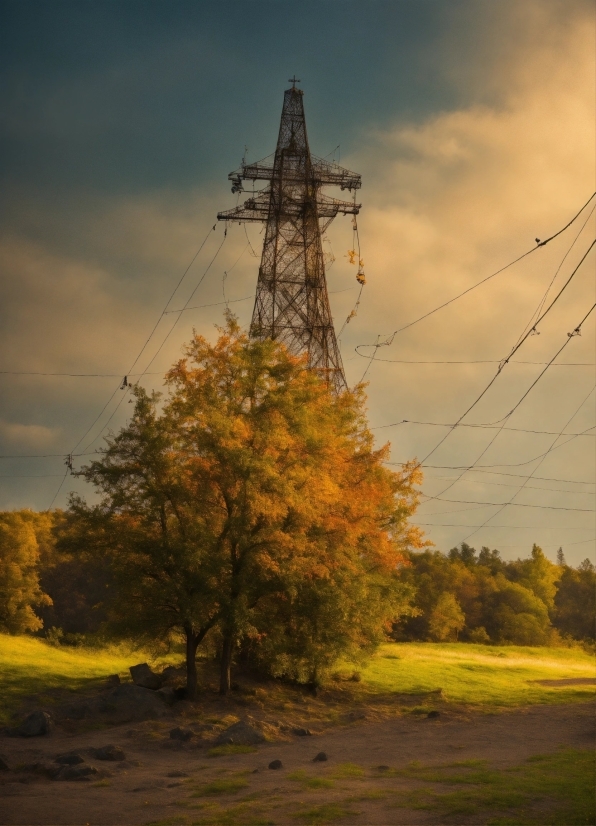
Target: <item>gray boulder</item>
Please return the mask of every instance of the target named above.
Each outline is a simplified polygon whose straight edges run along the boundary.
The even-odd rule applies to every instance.
[[[265,742],[265,737],[261,732],[255,729],[245,722],[241,721],[234,724],[220,734],[215,741],[215,745],[255,745]]]
[[[183,666],[175,666],[169,665],[164,668],[160,676],[163,684],[163,682],[177,680],[184,680],[186,677],[186,668]]]
[[[84,763],[84,759],[79,753],[72,751],[58,755],[55,759],[55,762],[59,764],[66,765],[75,765],[79,764]]]
[[[174,740],[178,740],[182,742],[186,742],[191,739],[194,735],[194,733],[191,729],[183,727],[178,727],[171,730],[169,734],[170,739]]]
[[[9,731],[9,735],[27,737],[39,736],[49,734],[53,727],[53,721],[51,717],[47,712],[41,711],[35,711],[28,715],[22,723],[17,727]]]
[[[153,690],[156,690],[160,688],[162,684],[162,677],[154,672],[152,670],[147,663],[141,663],[129,668],[134,685]]]
[[[97,748],[91,748],[89,751],[94,758],[99,760],[116,761],[123,761],[126,759],[124,751],[119,747],[112,744]]]
[[[313,758],[313,762],[324,762],[328,760],[328,758],[325,752],[320,752]]]
[[[79,765],[69,766],[63,766],[53,778],[54,780],[65,781],[86,781],[91,779],[91,777],[98,774],[98,770],[92,766],[84,763]]]
[[[167,705],[173,705],[178,699],[175,690],[170,686],[165,686],[155,691]]]

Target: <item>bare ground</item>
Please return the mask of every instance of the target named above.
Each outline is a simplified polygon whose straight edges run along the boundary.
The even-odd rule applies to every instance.
[[[74,824],[106,825],[164,823],[267,823],[284,824],[335,822],[339,824],[433,824],[445,822],[435,811],[395,807],[395,792],[415,788],[415,781],[377,767],[403,768],[413,761],[432,766],[467,760],[485,760],[495,769],[516,765],[533,755],[552,752],[562,746],[585,749],[595,746],[595,702],[569,705],[539,706],[489,714],[442,705],[439,717],[430,718],[409,713],[380,718],[363,714],[361,707],[352,713],[353,722],[308,736],[294,736],[280,729],[277,740],[259,746],[257,752],[214,757],[207,756],[215,733],[207,731],[184,744],[169,739],[170,728],[190,720],[172,712],[164,719],[115,726],[99,731],[65,731],[59,728],[47,736],[28,739],[0,738],[0,751],[12,770],[0,773],[0,823],[29,825]],[[100,762],[86,757],[100,772],[88,782],[57,782],[22,766],[53,761],[57,754],[77,749],[84,757],[87,749],[111,743],[124,749],[125,762]],[[347,763],[365,769],[361,776],[351,776]],[[282,760],[283,768],[271,771],[267,766],[275,759]],[[326,762],[312,762],[321,750],[329,756]],[[268,737],[275,736],[275,725],[269,726]],[[236,716],[247,717],[247,713],[237,709]],[[331,806],[326,813],[317,807]],[[459,822],[480,822],[471,818]]]

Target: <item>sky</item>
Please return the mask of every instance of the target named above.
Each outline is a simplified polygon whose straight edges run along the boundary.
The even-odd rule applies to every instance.
[[[352,242],[350,217],[338,217],[327,232],[328,287],[349,385],[367,380],[368,416],[379,444],[391,442],[391,461],[422,460],[425,473],[420,507],[414,520],[443,552],[462,542],[499,549],[505,559],[527,556],[536,541],[552,559],[560,546],[571,565],[594,555],[595,380],[595,312],[569,337],[595,302],[595,199],[564,232],[541,248],[535,244],[559,232],[594,193],[595,17],[593,3],[582,0],[243,0],[2,1],[0,7],[0,509],[66,507],[70,490],[94,498],[84,481],[65,473],[64,457],[73,452],[76,471],[130,415],[129,390],[119,390],[124,374],[159,389],[165,369],[180,357],[193,329],[213,340],[228,300],[244,326],[250,322],[262,241],[260,227],[216,224],[215,214],[236,204],[227,176],[243,159],[257,160],[273,152],[288,77],[301,78],[311,150],[362,174],[359,232],[367,282],[355,317],[344,327],[359,291],[347,254]],[[546,309],[576,269],[560,298],[456,429],[452,428],[488,385],[541,306]],[[532,249],[529,255],[480,285],[474,286]],[[416,321],[473,286],[463,297]]]

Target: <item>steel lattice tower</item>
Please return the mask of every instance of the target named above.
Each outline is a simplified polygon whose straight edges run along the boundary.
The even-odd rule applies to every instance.
[[[266,188],[255,192],[240,206],[217,214],[220,221],[265,222],[266,228],[250,332],[253,337],[278,339],[293,355],[308,354],[308,367],[323,374],[336,391],[344,390],[346,383],[329,304],[321,236],[338,213],[357,215],[361,206],[353,201],[341,201],[321,194],[322,185],[337,185],[343,190],[357,190],[362,185],[360,176],[338,165],[311,155],[307,137],[302,91],[296,87],[297,79],[292,78],[292,87],[285,92],[277,146],[274,155],[256,163],[246,164],[228,176],[233,183],[232,193],[243,192],[243,180],[269,182]]]

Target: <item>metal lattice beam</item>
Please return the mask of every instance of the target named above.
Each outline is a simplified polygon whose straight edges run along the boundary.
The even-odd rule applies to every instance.
[[[334,185],[350,192],[361,187],[361,176],[336,164],[311,156],[307,138],[302,91],[294,85],[285,92],[276,151],[273,156],[253,164],[245,164],[227,177],[233,182],[232,192],[242,192],[244,180],[270,182],[266,188],[254,194],[238,207],[218,213],[218,220],[265,223],[266,228],[250,332],[253,337],[279,339],[293,355],[307,354],[309,368],[320,372],[337,392],[347,387],[333,325],[327,289],[321,238],[321,232],[337,214],[358,214],[361,206],[353,201],[343,201],[322,195],[322,185]]]

